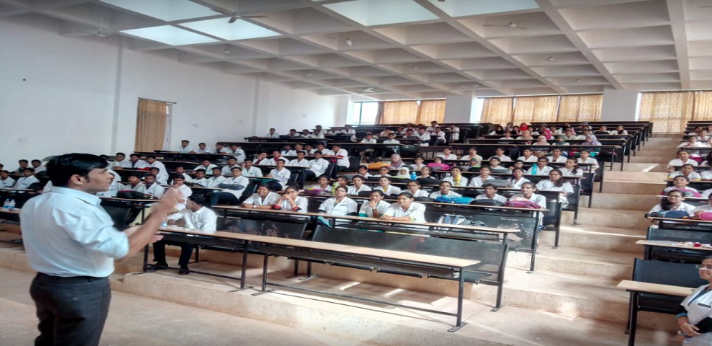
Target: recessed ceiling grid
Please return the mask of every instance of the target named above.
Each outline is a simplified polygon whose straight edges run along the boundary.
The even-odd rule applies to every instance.
[[[200,64],[234,75],[248,75],[325,95],[359,95],[374,99],[443,97],[460,94],[493,95],[536,93],[599,92],[610,89],[637,89],[654,90],[687,88],[712,88],[712,8],[707,0],[387,0],[344,0],[334,1],[288,0],[0,0],[0,18],[38,14],[46,16],[57,22],[58,34],[71,37],[98,37],[113,40],[123,40],[130,49],[157,53],[183,63]]]

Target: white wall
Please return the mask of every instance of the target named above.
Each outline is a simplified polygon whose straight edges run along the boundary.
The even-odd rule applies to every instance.
[[[608,90],[604,92],[602,106],[601,121],[636,121],[639,91],[633,90]]]
[[[249,75],[228,75],[211,65],[181,64],[171,52],[140,52],[122,48],[120,36],[106,38],[90,37],[72,38],[59,35],[60,26],[57,20],[38,15],[25,15],[0,19],[0,125],[0,163],[13,170],[20,158],[34,159],[72,151],[109,154],[118,151],[130,152],[134,148],[137,101],[139,97],[175,102],[171,136],[174,147],[183,139],[189,139],[196,145],[202,141],[211,145],[220,140],[240,140],[253,133],[253,127],[259,135],[271,126],[286,132],[290,127],[311,128],[318,123],[324,126],[342,125],[346,118],[348,98],[335,96],[321,96],[308,90],[294,90],[282,85],[262,82]]]

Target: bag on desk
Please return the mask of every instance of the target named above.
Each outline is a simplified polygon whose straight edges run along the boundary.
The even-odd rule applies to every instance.
[[[533,202],[526,200],[511,200],[513,201],[508,201],[505,205],[506,207],[527,208],[536,209],[540,209],[541,207],[537,204]]]
[[[145,194],[143,193],[131,190],[125,190],[121,191],[118,191],[117,196],[117,198],[134,199],[141,199],[146,198]]]

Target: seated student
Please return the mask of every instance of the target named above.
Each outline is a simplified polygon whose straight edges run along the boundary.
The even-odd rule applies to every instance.
[[[610,133],[605,125],[602,125],[595,131],[594,132],[595,135],[609,135]]]
[[[581,150],[580,152],[580,156],[577,160],[577,163],[592,164],[591,168],[591,172],[594,173],[599,167],[598,161],[594,158],[590,157],[590,152],[587,150]]]
[[[306,152],[301,150],[296,152],[296,154],[297,158],[290,161],[289,162],[288,166],[295,167],[310,167],[310,161],[305,158],[306,156]]]
[[[551,150],[552,156],[547,157],[550,163],[565,163],[567,159],[564,155],[563,157],[561,150],[559,148],[555,148]]]
[[[183,198],[179,200],[175,207],[176,207],[176,211],[181,211],[185,209],[187,205],[187,200],[192,194],[192,189],[185,185],[185,180],[182,175],[173,175],[171,178],[172,182],[172,186],[169,188],[178,190]]]
[[[3,171],[0,171],[0,188],[13,188],[16,182],[13,178],[9,176],[9,171],[5,170],[1,170]]]
[[[149,174],[156,176],[156,182],[161,185],[168,185],[167,179],[168,179],[167,173],[165,177],[160,174],[160,170],[156,167],[153,167],[149,169]]]
[[[712,197],[708,196],[708,203],[700,206],[697,206],[693,211],[693,219],[695,219],[699,220],[700,218],[700,214],[704,212],[705,213],[707,213],[712,212]]]
[[[522,184],[526,183],[531,181],[523,177],[524,175],[524,170],[521,168],[513,168],[512,173],[513,177],[508,179],[509,186],[513,188],[517,189],[521,188]]]
[[[499,162],[511,162],[512,160],[510,157],[504,154],[505,152],[504,148],[499,147],[495,149],[495,155],[489,158],[496,157],[501,161]]]
[[[181,144],[177,150],[177,152],[182,153],[190,153],[194,152],[191,146],[189,146],[189,141],[187,140],[181,140]]]
[[[373,133],[369,132],[367,132],[365,136],[360,142],[362,144],[373,144],[377,143],[377,140],[374,138]]]
[[[431,138],[431,134],[430,132],[426,132],[426,128],[422,127],[418,129],[417,137],[420,141],[418,145],[422,147],[425,146],[429,146],[429,145]]]
[[[452,124],[448,126],[449,131],[450,129],[451,139],[451,143],[459,141],[459,139],[460,129],[456,126],[453,124]]]
[[[253,165],[253,159],[250,157],[246,157],[244,160],[242,167],[243,169],[243,176],[250,178],[260,177],[264,177],[261,169]]]
[[[433,131],[431,137],[431,138],[434,144],[437,145],[444,145],[447,141],[445,132],[442,131],[440,127],[435,127],[434,133]]]
[[[165,189],[161,185],[156,182],[156,176],[152,174],[147,174],[144,178],[145,193],[146,197],[159,199],[164,195]]]
[[[388,138],[382,142],[385,144],[400,144],[400,141],[396,139],[396,134],[392,132],[388,134]]]
[[[391,185],[391,177],[381,176],[379,179],[379,186],[373,189],[374,190],[378,190],[383,191],[383,192],[386,196],[397,195],[401,192],[401,189],[397,187]]]
[[[432,169],[430,167],[426,166],[422,168],[420,172],[420,176],[417,177],[417,179],[430,180],[438,180],[438,179],[430,175],[432,173]]]
[[[242,163],[246,157],[246,153],[245,152],[239,145],[235,144],[231,144],[230,147],[230,154],[232,154],[237,160],[238,164]]]
[[[712,151],[708,153],[700,164],[700,166],[711,166],[712,164]]]
[[[439,154],[438,157],[440,157],[444,160],[456,160],[458,159],[457,155],[452,153],[452,148],[448,147],[447,147],[443,149],[443,153]]]
[[[267,163],[266,161],[265,165],[272,166],[276,166],[278,161],[283,160],[286,165],[287,159],[285,158],[283,158],[281,152],[277,150],[276,150],[272,152],[272,158],[267,160]]]
[[[206,176],[206,171],[203,169],[199,169],[195,170],[195,177],[193,180],[193,184],[196,185],[204,187],[208,187],[208,179]]]
[[[610,132],[611,135],[628,135],[627,129],[626,131],[624,128],[624,126],[620,125],[618,126],[617,126],[616,130]]]
[[[531,150],[527,148],[526,148],[522,150],[523,156],[518,157],[517,159],[518,161],[529,162],[536,162],[538,161],[538,157],[534,156]]]
[[[198,166],[193,169],[193,171],[197,171],[197,170],[201,169],[205,172],[211,172],[212,174],[212,169],[218,166],[216,165],[211,163],[210,160],[206,159],[205,159],[201,161],[201,165]]]
[[[475,177],[471,179],[468,186],[480,187],[484,184],[486,180],[491,180],[496,179],[490,175],[491,171],[489,167],[482,167],[480,170],[480,175]]]
[[[431,126],[427,127],[426,130],[426,131],[430,133],[434,132],[438,125],[437,121],[431,121]]]
[[[442,158],[440,157],[435,157],[433,160],[435,161],[426,165],[431,168],[431,170],[436,172],[441,171],[446,171],[450,169],[450,165],[443,163]]]
[[[573,129],[567,129],[565,132],[564,138],[567,140],[585,140],[585,135],[577,135],[574,131]]]
[[[230,154],[231,152],[231,150],[227,147],[223,145],[224,144],[218,142],[218,143],[215,144],[215,153],[220,154]]]
[[[313,155],[316,150],[317,149],[311,148],[313,147],[309,144],[305,144],[303,148],[303,149],[307,154],[308,156]]]
[[[681,167],[680,171],[675,171],[671,172],[668,176],[668,180],[678,176],[683,176],[687,178],[691,181],[699,181],[702,179],[700,174],[696,172],[694,166],[690,164],[685,164]]]
[[[679,158],[669,161],[668,166],[667,168],[669,173],[673,172],[675,170],[675,166],[681,166],[685,164],[689,164],[694,166],[698,166],[698,162],[690,158],[689,152],[685,150],[679,150],[677,156]]]
[[[342,149],[340,145],[336,144],[332,146],[333,156],[338,156],[336,167],[337,172],[346,171],[350,167],[350,163],[348,153],[345,149]]]
[[[347,177],[345,176],[339,176],[335,179],[337,180],[332,184],[332,195],[337,187],[340,186],[346,187],[348,192],[349,185],[348,187],[348,184],[349,182]]]
[[[232,171],[231,177],[226,179],[216,187],[223,189],[219,192],[213,192],[210,205],[212,206],[223,203],[234,203],[239,201],[243,194],[245,188],[249,185],[249,181],[246,177],[242,176],[242,169],[239,167],[234,167]]]
[[[212,188],[218,188],[220,184],[224,182],[226,179],[222,174],[222,169],[218,167],[214,167],[213,169],[212,167],[212,173],[211,177],[207,179],[207,186],[205,187]],[[242,172],[245,172],[244,168]]]
[[[277,133],[275,128],[270,128],[268,133],[264,135],[264,137],[271,138],[278,138],[280,137],[279,133]]]
[[[542,157],[540,158],[539,158],[536,165],[532,165],[527,171],[528,176],[529,175],[547,175],[552,171],[552,167],[547,166],[548,164],[548,160],[546,157]]]
[[[414,160],[416,162],[415,163],[410,165],[411,170],[414,171],[418,172],[422,170],[425,166],[426,167],[428,166],[424,164],[424,160],[423,157],[419,156],[416,156]]]
[[[193,229],[199,229],[208,232],[215,232],[217,228],[217,214],[206,206],[206,199],[201,195],[197,195],[188,197],[187,206],[182,212],[176,213],[168,217],[168,225],[174,225],[182,221],[186,228]],[[188,265],[193,251],[194,246],[188,243],[167,241],[161,240],[153,244],[154,258],[157,268],[155,269],[161,269],[168,266],[166,259],[165,250],[165,245],[177,245],[181,247],[181,252],[178,263],[179,265],[179,275],[187,275],[190,273]]]
[[[534,203],[538,205],[542,208],[546,208],[547,202],[546,198],[542,195],[534,193],[536,191],[536,187],[534,183],[530,182],[526,182],[521,185],[521,194],[516,194],[510,197],[509,201],[529,201]]]
[[[307,138],[314,138],[311,133],[308,129],[304,129],[299,135],[300,137]]]
[[[29,167],[24,169],[23,174],[24,175],[19,178],[18,178],[14,188],[23,189],[29,189],[32,184],[39,183],[39,181],[34,175],[34,169]]]
[[[141,181],[138,175],[136,174],[129,174],[127,178],[128,182],[128,184],[122,184],[121,189],[122,190],[129,190],[141,193],[145,193],[146,191],[146,187]]]
[[[515,169],[517,168],[521,168],[519,169],[525,170],[524,166],[524,162],[520,160],[515,160],[517,161],[514,161],[513,165],[508,168],[511,170]]]
[[[254,160],[254,164],[260,166],[266,165],[270,165],[270,161],[272,160],[268,158],[267,153],[266,151],[262,150],[258,153],[258,155]]]
[[[115,159],[110,165],[109,169],[115,169],[130,168],[131,166],[130,162],[126,159],[126,155],[125,154],[121,152],[117,152],[115,155]]]
[[[156,160],[156,157],[152,155],[148,155],[146,159],[146,163],[149,164],[149,170],[150,172],[150,168],[154,168],[154,167],[158,169],[158,173],[151,173],[156,175],[157,181],[161,181],[166,182],[168,178],[168,173],[165,166],[162,162]]]
[[[318,139],[324,139],[325,137],[323,131],[320,129],[315,129],[312,134],[311,134],[309,138]]]
[[[462,195],[453,191],[451,191],[452,185],[450,182],[446,181],[442,181],[439,185],[439,191],[434,192],[429,195],[429,198],[434,199],[438,197],[450,197],[452,198],[461,197]]]
[[[285,159],[280,159],[276,161],[276,167],[270,171],[266,178],[270,178],[278,180],[280,185],[279,189],[283,189],[287,186],[289,181],[291,177],[291,171],[285,167]]]
[[[315,159],[310,161],[309,162],[309,168],[303,171],[302,177],[301,186],[304,186],[304,180],[312,180],[317,177],[323,175],[326,171],[330,162],[322,158],[322,152],[318,150],[314,152]]]
[[[280,198],[279,194],[273,192],[265,185],[259,185],[256,193],[252,194],[249,198],[244,201],[241,206],[244,208],[255,209],[272,209],[272,207]]]
[[[689,217],[693,217],[694,213],[695,207],[689,204],[684,203],[685,198],[683,192],[677,190],[673,190],[668,192],[666,198],[662,198],[660,203],[654,206],[647,214],[651,214],[655,213],[663,217],[666,212],[675,211],[682,211],[688,214]]]
[[[686,197],[699,197],[700,195],[699,191],[695,188],[689,187],[689,182],[690,182],[688,178],[684,176],[676,176],[672,182],[673,186],[667,187],[661,193],[661,195],[665,195],[669,192],[675,190],[683,192]],[[701,195],[704,197],[704,193]]]
[[[493,157],[489,159],[489,167],[492,173],[508,173],[511,171],[506,167],[502,166],[500,161],[497,157]]]
[[[451,169],[451,175],[444,178],[443,181],[446,182],[444,181],[450,182],[452,186],[461,187],[468,186],[468,180],[466,177],[462,176],[462,170],[461,168],[456,166]]]
[[[313,151],[319,151],[325,156],[330,156],[334,155],[334,152],[332,150],[328,149],[326,149],[325,145],[322,143],[318,143],[316,149]]]
[[[559,198],[565,208],[569,204],[567,196],[574,193],[573,187],[570,183],[563,180],[563,176],[560,170],[556,169],[552,169],[549,174],[549,179],[540,181],[536,186],[537,190],[550,191],[560,191],[560,196]]]
[[[413,198],[425,197],[423,198],[428,198],[428,192],[420,189],[421,186],[418,180],[410,180],[407,184],[407,190],[404,192],[409,192],[415,197]]]
[[[555,141],[554,145],[562,146],[566,146],[570,145],[570,143],[566,141],[566,140],[565,136],[557,136],[556,139],[556,143]]]
[[[701,129],[699,135],[695,136],[698,142],[700,142],[704,144],[705,145],[707,145],[707,142],[710,138],[709,131],[706,129]]]
[[[37,174],[41,172],[46,171],[46,168],[43,166],[41,161],[37,159],[33,159],[31,162],[32,167],[35,171],[35,174]]]
[[[512,133],[509,131],[505,131],[503,135],[500,139],[509,140],[517,139],[514,137],[512,137]]]
[[[522,140],[527,140],[532,141],[536,139],[531,135],[531,132],[527,130],[523,130],[521,136],[519,136],[515,139]]]
[[[232,176],[232,169],[236,167],[242,167],[237,163],[237,159],[233,157],[231,157],[227,159],[227,165],[223,167],[222,166],[221,175],[228,177]]]
[[[146,169],[150,168],[150,164],[143,160],[140,160],[139,155],[133,153],[129,155],[129,161],[127,164],[128,166],[123,168],[132,169]]]
[[[201,142],[198,146],[198,150],[196,150],[196,153],[207,154],[213,154],[215,153],[211,148],[207,147],[206,143]]]
[[[354,215],[358,215],[358,204],[353,200],[347,196],[348,190],[346,186],[337,186],[334,192],[335,197],[330,198],[326,200],[319,206],[318,210],[327,214],[339,216]]]
[[[701,181],[702,180],[706,180],[704,181],[711,180],[712,180],[712,167],[710,167],[710,170],[700,172]]]
[[[482,159],[482,156],[478,155],[477,152],[477,148],[473,147],[471,147],[468,151],[468,155],[466,155],[462,156],[461,160],[474,161],[472,160],[476,161],[476,165],[473,167],[479,167],[481,163]]]
[[[277,210],[294,211],[304,213],[308,212],[308,203],[309,203],[307,198],[299,195],[299,188],[296,186],[288,186],[280,199],[274,203],[272,207]]]
[[[371,175],[368,170],[368,166],[364,165],[362,165],[358,167],[357,172],[358,174],[367,179],[370,177],[374,177],[374,175]]]
[[[504,127],[500,125],[496,126],[495,130],[492,131],[487,134],[493,136],[496,135],[503,135],[506,131]]]
[[[284,156],[296,156],[296,151],[292,149],[291,145],[288,144],[284,146],[280,152],[281,155]]]
[[[493,200],[499,202],[503,204],[507,202],[507,198],[501,195],[497,194],[498,190],[496,186],[492,184],[487,183],[483,185],[484,193],[476,196],[474,200]]]
[[[423,204],[415,202],[412,194],[408,192],[401,192],[398,196],[397,202],[391,204],[381,217],[381,219],[397,221],[409,221],[415,223],[425,223],[425,212],[426,208]]]
[[[408,165],[404,163],[400,155],[398,154],[392,154],[391,157],[391,161],[389,167],[389,168],[394,169],[398,169],[404,166],[408,166]]]
[[[570,159],[567,159],[564,167],[559,169],[562,172],[563,176],[573,176],[582,177],[583,175],[583,169],[582,169],[577,166],[576,159],[572,158],[568,158]]]
[[[708,147],[707,143],[698,141],[698,137],[696,136],[688,136],[685,142],[681,143],[678,147],[681,148],[689,148],[704,147]]]
[[[295,130],[297,129],[290,129],[288,135],[290,137],[298,137],[299,135],[297,131]]]
[[[329,177],[325,175],[322,175],[317,178],[317,183],[315,184],[308,185],[303,188],[306,190],[318,190],[318,195],[333,195],[333,187],[330,183]]]
[[[192,177],[186,172],[185,167],[181,164],[180,164],[176,166],[176,171],[174,175],[178,175],[182,176],[185,181],[185,182],[192,183],[193,181]]]
[[[379,168],[379,173],[377,174],[371,175],[371,177],[393,177],[389,174],[390,172],[390,170],[388,166],[383,166]]]
[[[369,201],[363,203],[359,211],[359,216],[363,217],[376,218],[380,218],[390,206],[390,203],[383,200],[385,196],[382,191],[376,190],[371,192]]]
[[[22,175],[23,174],[25,169],[29,167],[29,161],[25,159],[22,159],[18,161],[19,166],[15,173]]]
[[[358,175],[357,175],[352,178],[353,185],[352,186],[348,186],[348,195],[359,195],[360,192],[365,192],[372,191],[371,187],[364,184],[366,178],[362,176]]]

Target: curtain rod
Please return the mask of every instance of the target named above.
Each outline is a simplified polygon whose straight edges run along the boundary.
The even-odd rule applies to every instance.
[[[143,98],[139,97],[140,101],[141,99],[151,101],[162,102],[168,104],[177,104],[177,102],[169,101],[157,100],[153,99]]]

